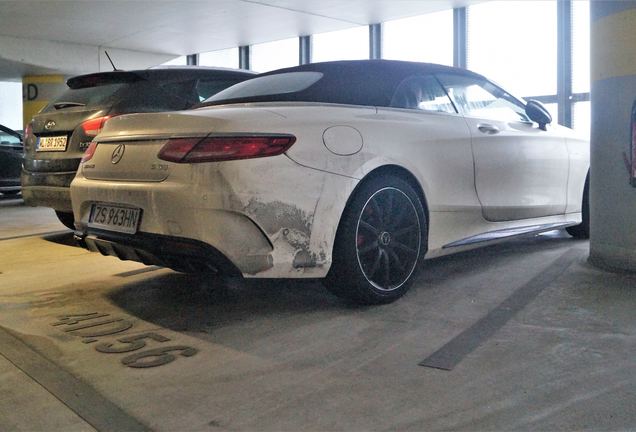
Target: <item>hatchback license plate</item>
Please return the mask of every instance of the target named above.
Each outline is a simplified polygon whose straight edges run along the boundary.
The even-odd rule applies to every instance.
[[[67,135],[61,136],[54,136],[40,137],[38,140],[37,151],[66,151],[67,143]]]
[[[137,230],[141,212],[140,208],[132,208],[113,205],[93,204],[91,210],[88,226],[93,228],[97,228],[131,234],[134,234]]]

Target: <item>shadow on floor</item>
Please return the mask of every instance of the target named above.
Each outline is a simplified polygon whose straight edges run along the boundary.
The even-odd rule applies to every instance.
[[[332,314],[355,313],[382,308],[394,309],[399,316],[398,309],[411,306],[400,304],[414,299],[407,298],[388,306],[362,307],[346,303],[330,294],[319,280],[259,279],[222,278],[212,275],[193,275],[174,273],[154,275],[150,273],[147,279],[125,285],[109,293],[108,298],[122,309],[146,321],[177,331],[209,332],[213,329],[233,323],[293,316],[303,316],[302,322],[312,321],[311,315],[316,312]],[[502,260],[516,260],[525,255],[570,247],[582,243],[569,237],[556,234],[523,239],[426,261],[415,283],[418,292],[429,288],[442,281],[447,281],[502,264]]]
[[[68,246],[76,247],[80,248],[80,245],[75,241],[73,231],[66,231],[62,232],[45,235],[42,238],[47,241],[58,244]]]

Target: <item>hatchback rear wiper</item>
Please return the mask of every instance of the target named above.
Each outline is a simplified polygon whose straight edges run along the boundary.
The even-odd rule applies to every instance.
[[[58,102],[53,104],[53,105],[56,109],[62,109],[71,107],[75,107],[86,106],[86,104],[77,102]]]

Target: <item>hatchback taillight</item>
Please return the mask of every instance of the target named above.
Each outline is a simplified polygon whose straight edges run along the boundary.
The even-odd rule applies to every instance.
[[[81,160],[81,164],[82,163],[89,161],[94,155],[96,150],[97,144],[97,142],[93,141],[89,143],[89,145],[84,154]]]
[[[29,122],[26,127],[24,131],[23,140],[23,145],[26,152],[30,149],[30,144],[34,142],[35,138],[33,134],[32,122]]]
[[[92,139],[100,133],[104,126],[107,120],[108,120],[114,116],[108,115],[110,116],[105,116],[93,118],[85,121],[80,126],[76,131],[79,135],[79,145],[80,149],[85,149],[91,143]]]
[[[87,120],[80,125],[85,135],[93,137],[99,134],[99,133],[108,119],[109,119],[113,116],[102,116],[104,117],[99,117]]]
[[[171,139],[163,146],[158,155],[159,159],[179,163],[191,163],[212,162],[256,158],[280,155],[289,149],[297,139],[291,135],[242,135],[240,136],[223,136],[176,138]]]

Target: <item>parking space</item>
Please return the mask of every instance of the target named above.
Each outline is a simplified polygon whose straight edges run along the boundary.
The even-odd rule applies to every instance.
[[[636,276],[601,272],[587,264],[588,243],[556,232],[426,262],[411,291],[396,303],[373,307],[352,306],[330,295],[318,281],[244,280],[188,275],[90,253],[77,247],[50,209],[24,207],[19,199],[0,201],[0,390],[16,412],[0,414],[0,430],[40,429],[51,420],[55,430],[256,430],[607,430],[630,429],[636,420],[635,401]],[[452,366],[446,370],[419,364],[441,350]]]

